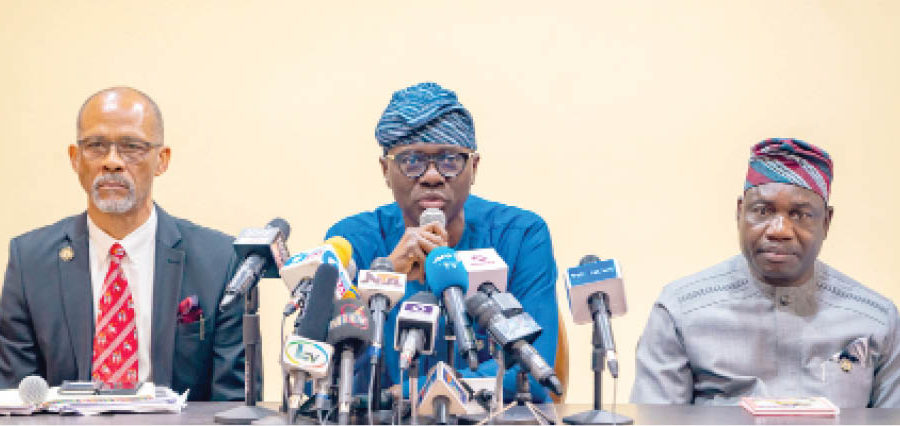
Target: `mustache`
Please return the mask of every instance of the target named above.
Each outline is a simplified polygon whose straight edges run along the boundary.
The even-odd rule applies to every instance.
[[[115,184],[123,186],[130,191],[133,189],[133,185],[132,181],[125,176],[120,174],[101,174],[96,177],[92,185],[92,190],[98,190],[101,185],[110,184]]]

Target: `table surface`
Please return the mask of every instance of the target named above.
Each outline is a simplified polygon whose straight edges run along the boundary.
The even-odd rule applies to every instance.
[[[842,409],[841,414],[835,418],[797,417],[754,417],[738,406],[719,407],[663,405],[645,405],[621,404],[616,407],[616,412],[634,419],[634,424],[900,424],[900,409]],[[89,424],[112,425],[143,424],[213,424],[213,416],[219,412],[241,404],[234,402],[190,402],[181,414],[123,414],[92,416],[61,416],[53,414],[39,414],[32,416],[0,416],[0,425],[13,424],[27,425],[32,424],[67,425]],[[555,405],[556,414],[562,417],[588,410],[591,406],[579,404]],[[283,417],[266,419],[263,423],[278,424],[283,422]],[[276,404],[264,402],[265,407],[276,408]]]

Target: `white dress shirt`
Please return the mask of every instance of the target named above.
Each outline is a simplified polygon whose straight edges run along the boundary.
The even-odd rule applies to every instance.
[[[151,369],[150,357],[154,271],[157,222],[156,206],[154,206],[147,221],[121,240],[116,240],[102,230],[87,216],[89,240],[90,270],[93,294],[93,308],[95,325],[99,311],[99,301],[102,294],[103,281],[110,265],[111,256],[108,251],[114,243],[119,242],[125,250],[126,254],[121,263],[122,268],[132,294],[134,305],[138,346],[138,378],[140,382],[148,381]]]

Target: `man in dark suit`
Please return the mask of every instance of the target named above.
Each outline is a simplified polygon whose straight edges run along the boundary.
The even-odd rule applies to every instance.
[[[16,387],[23,377],[36,374],[45,377],[52,387],[66,380],[96,380],[112,387],[132,387],[145,380],[180,391],[190,389],[191,400],[230,400],[243,398],[244,376],[240,302],[223,313],[217,309],[226,284],[236,266],[230,236],[169,215],[151,200],[152,179],[166,172],[172,150],[163,143],[163,123],[159,109],[149,97],[133,88],[116,87],[97,92],[82,105],[77,122],[78,141],[68,148],[71,164],[87,194],[87,211],[14,238],[10,244],[8,265],[0,299],[0,388]]]

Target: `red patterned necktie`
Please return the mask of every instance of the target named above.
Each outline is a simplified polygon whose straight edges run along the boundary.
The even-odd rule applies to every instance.
[[[102,382],[111,387],[118,388],[134,388],[138,380],[138,344],[136,336],[136,322],[132,294],[120,262],[126,253],[124,249],[118,242],[110,247],[111,262],[103,284],[93,345],[92,380]]]

